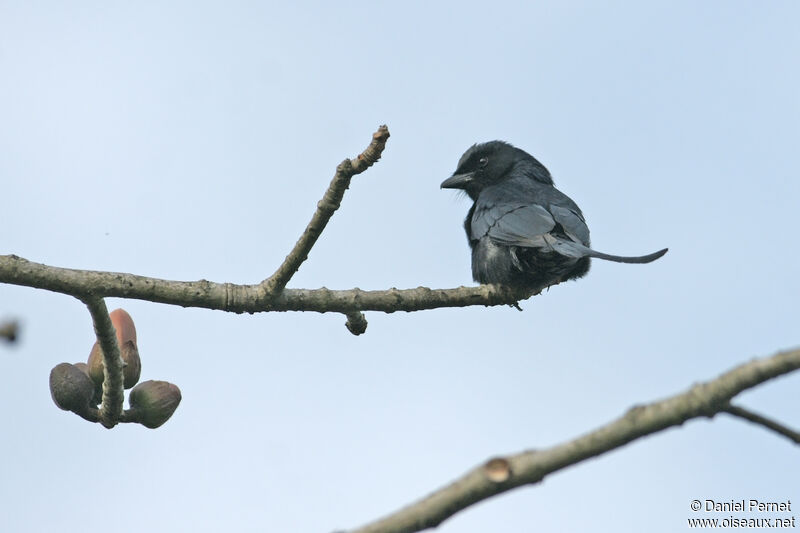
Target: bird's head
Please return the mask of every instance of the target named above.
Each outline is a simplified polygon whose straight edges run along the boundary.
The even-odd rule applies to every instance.
[[[518,168],[522,174],[547,184],[553,184],[552,179],[547,169],[532,156],[520,149],[503,141],[492,141],[471,146],[461,157],[456,170],[452,176],[441,183],[441,188],[459,189],[464,190],[474,201],[482,189],[500,182],[511,176],[513,169]]]

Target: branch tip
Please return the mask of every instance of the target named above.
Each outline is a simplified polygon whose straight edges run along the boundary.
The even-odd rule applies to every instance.
[[[354,335],[358,336],[365,333],[368,324],[364,314],[357,311],[355,312],[346,313],[347,320],[345,324],[346,328]]]

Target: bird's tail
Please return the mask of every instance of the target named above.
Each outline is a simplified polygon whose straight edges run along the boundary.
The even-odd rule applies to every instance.
[[[641,256],[620,256],[607,254],[586,248],[587,252],[586,255],[595,258],[622,263],[630,263],[639,264],[652,262],[658,259],[667,253],[668,248],[663,249],[653,253]]]
[[[556,237],[549,234],[545,236],[545,242],[554,250],[566,256],[578,258],[583,257],[589,257],[622,263],[634,263],[636,264],[649,263],[658,259],[667,253],[668,248],[663,249],[647,255],[634,257],[611,255],[594,250],[575,241]]]

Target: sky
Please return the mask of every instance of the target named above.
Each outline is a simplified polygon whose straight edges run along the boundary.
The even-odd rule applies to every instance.
[[[594,262],[587,278],[562,284],[513,308],[467,308],[391,314],[367,313],[368,330],[358,338],[347,332],[342,315],[285,312],[244,315],[109,298],[108,309],[126,308],[136,323],[144,379],[168,380],[180,386],[184,399],[172,419],[156,431],[128,423],[109,431],[56,408],[48,391],[49,370],[58,363],[85,361],[94,341],[90,315],[72,296],[0,284],[0,318],[21,321],[20,343],[0,346],[4,429],[0,446],[0,531],[222,531],[326,532],[356,527],[420,498],[492,456],[560,444],[610,421],[632,406],[664,398],[754,358],[800,345],[798,336],[797,153],[800,141],[800,6],[795,2],[693,1],[407,2],[17,2],[0,0],[0,251],[59,267],[127,272],[166,279],[256,283],[273,273],[301,233],[340,162],[364,149],[379,124],[387,124],[392,134],[380,163],[354,179],[343,203],[289,287],[374,289],[471,285],[469,251],[462,226],[469,199],[439,187],[471,144],[500,138],[527,150],[549,168],[558,187],[583,208],[597,250],[634,256],[669,247],[667,256],[647,266]],[[797,446],[761,428],[720,414],[659,433],[470,508],[441,525],[441,533],[547,531],[672,532],[687,529],[687,519],[734,516],[690,511],[692,499],[788,501],[800,507]],[[737,398],[737,403],[800,428],[797,403],[800,374],[767,383]],[[800,517],[795,510],[760,517]]]

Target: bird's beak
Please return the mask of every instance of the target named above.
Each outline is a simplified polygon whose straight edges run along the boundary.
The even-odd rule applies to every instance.
[[[469,172],[471,173],[456,174],[447,179],[441,183],[440,188],[460,189],[464,189],[473,181],[474,177],[474,172]]]

